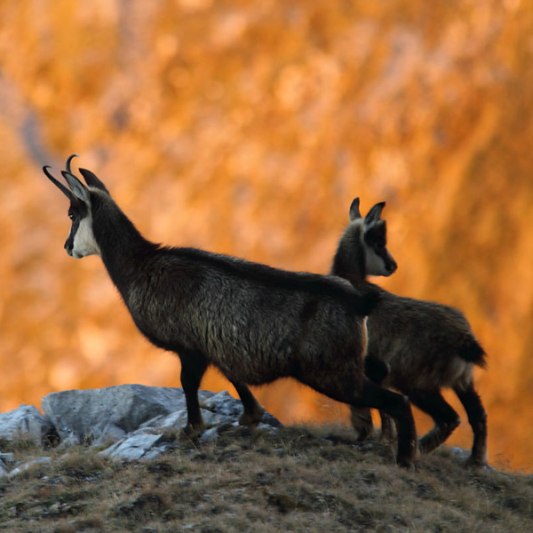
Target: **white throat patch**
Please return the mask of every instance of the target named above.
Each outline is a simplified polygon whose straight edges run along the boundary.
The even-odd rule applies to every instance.
[[[92,226],[92,217],[90,213],[79,222],[79,225],[73,240],[72,256],[76,258],[80,258],[92,255],[100,255],[100,249],[94,237]]]

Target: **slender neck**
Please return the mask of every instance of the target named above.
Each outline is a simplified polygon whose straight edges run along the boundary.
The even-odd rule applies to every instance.
[[[100,249],[101,257],[106,268],[112,280],[124,297],[128,291],[128,287],[136,277],[141,264],[154,253],[158,246],[144,238],[134,225],[116,204],[107,201],[106,205],[98,206],[93,211],[93,230],[95,239]]]
[[[331,269],[331,274],[338,276],[347,280],[354,286],[360,286],[366,283],[365,251],[361,241],[361,228],[350,226],[341,238],[336,252],[333,261]]]

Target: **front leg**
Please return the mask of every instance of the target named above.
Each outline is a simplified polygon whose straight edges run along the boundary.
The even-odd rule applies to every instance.
[[[185,394],[187,409],[188,421],[184,431],[187,435],[192,436],[202,433],[204,426],[200,409],[198,397],[198,390],[203,376],[208,366],[208,361],[204,356],[198,353],[188,352],[180,352],[181,368],[181,383]]]

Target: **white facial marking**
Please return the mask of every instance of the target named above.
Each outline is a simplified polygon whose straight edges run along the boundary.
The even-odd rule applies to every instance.
[[[380,276],[388,276],[392,273],[387,270],[384,260],[374,252],[374,251],[371,247],[365,246],[365,256],[366,264],[365,266],[367,274],[371,275]]]
[[[359,224],[361,228],[360,237],[362,246],[365,252],[365,267],[366,275],[383,276],[388,277],[393,273],[387,269],[386,263],[383,258],[376,254],[373,248],[367,245],[364,238],[365,226],[363,219],[358,219],[355,223]]]
[[[76,258],[80,258],[92,255],[100,255],[100,250],[93,233],[92,226],[92,217],[90,214],[81,220],[73,240],[72,256]]]

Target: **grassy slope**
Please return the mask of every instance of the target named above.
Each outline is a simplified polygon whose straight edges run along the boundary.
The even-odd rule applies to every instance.
[[[465,469],[446,449],[421,459],[416,471],[403,471],[392,464],[392,451],[377,440],[361,446],[355,445],[351,434],[340,428],[286,428],[274,436],[239,428],[229,430],[214,444],[198,445],[178,439],[172,452],[150,463],[121,464],[100,458],[90,449],[71,449],[67,455],[55,450],[52,464],[32,468],[12,481],[0,480],[0,528],[9,531],[197,531],[351,531],[366,530],[391,531],[533,531],[533,476]],[[35,455],[37,450],[15,448],[18,458]]]

